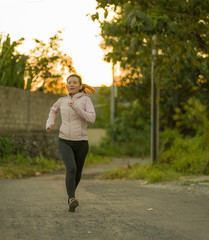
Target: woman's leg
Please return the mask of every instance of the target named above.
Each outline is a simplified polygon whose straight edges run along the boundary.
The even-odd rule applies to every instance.
[[[76,149],[74,151],[75,155],[76,169],[75,187],[76,189],[80,181],[83,167],[85,160],[86,157],[89,149],[89,146],[88,141],[78,141],[76,144]]]
[[[67,192],[69,199],[74,198],[75,196],[76,180],[75,182],[76,176],[76,166],[74,153],[70,144],[69,141],[62,139],[59,138],[58,143],[58,149],[62,159],[65,165],[66,169],[66,177],[65,182],[66,180],[66,186]]]

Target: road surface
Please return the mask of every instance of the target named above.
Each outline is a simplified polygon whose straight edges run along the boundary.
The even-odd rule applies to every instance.
[[[145,184],[141,181],[121,180],[98,180],[93,173],[98,172],[98,168],[90,168],[85,170],[81,181],[77,191],[77,197],[80,204],[75,213],[68,212],[67,205],[67,200],[64,182],[64,173],[50,174],[24,179],[0,180],[0,239],[5,240],[113,240],[209,240],[209,189],[208,185],[204,185],[201,192],[196,188],[181,186],[175,183],[165,184]]]

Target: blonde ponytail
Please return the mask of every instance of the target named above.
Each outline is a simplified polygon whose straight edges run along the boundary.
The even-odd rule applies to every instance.
[[[87,93],[85,92],[87,91],[94,93],[92,94],[96,93],[95,89],[92,87],[86,84],[82,84],[83,86],[81,90],[81,92]]]

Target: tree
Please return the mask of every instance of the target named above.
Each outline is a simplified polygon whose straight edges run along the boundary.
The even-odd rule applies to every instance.
[[[97,9],[104,9],[104,17],[107,17],[110,10],[115,12],[115,17],[110,21],[105,20],[101,21],[101,15],[97,12],[92,15],[92,20],[98,20],[100,24],[103,43],[101,44],[106,51],[105,61],[120,62],[121,67],[126,71],[126,76],[122,79],[121,83],[125,88],[127,100],[140,99],[145,102],[149,99],[150,89],[150,79],[151,53],[153,46],[152,36],[157,35],[157,45],[158,53],[156,61],[155,77],[160,84],[161,92],[161,113],[163,116],[163,124],[169,126],[174,126],[175,122],[173,116],[175,107],[181,107],[183,102],[193,96],[199,98],[205,105],[209,106],[209,98],[208,100],[209,87],[209,4],[208,0],[184,0],[174,1],[170,0],[152,1],[146,1],[138,0],[134,1],[124,0],[97,0]]]
[[[91,97],[92,100],[96,111],[97,116],[96,118],[96,122],[92,124],[89,123],[89,126],[92,127],[103,128],[107,128],[110,124],[110,94],[111,90],[110,88],[105,86],[100,86],[102,87],[95,88],[95,89],[97,92],[98,93],[92,96]]]
[[[35,48],[31,50],[29,55],[21,54],[15,49],[21,44],[23,44],[24,38],[22,38],[17,41],[12,42],[8,34],[4,41],[2,36],[0,36],[0,85],[17,87],[20,88],[24,88],[28,90],[37,90],[41,91],[57,93],[61,93],[66,91],[65,85],[62,80],[65,75],[71,72],[75,72],[72,62],[72,58],[65,53],[62,52],[59,48],[59,42],[62,40],[59,35],[62,31],[58,31],[53,37],[51,37],[49,42],[45,43],[37,39],[34,39],[36,46]]]
[[[59,42],[62,40],[59,35],[62,31],[58,31],[53,37],[51,37],[49,42],[45,43],[37,39],[34,39],[35,43],[36,43],[36,47],[30,51],[30,54],[27,67],[27,82],[26,89],[40,90],[41,91],[59,93],[65,91],[65,86],[62,80],[65,75],[71,72],[75,72],[72,61],[71,57],[64,53],[59,49]]]
[[[15,48],[19,45],[23,43],[24,38],[22,38],[17,41],[15,41],[11,43],[11,39],[10,39],[9,33],[6,38],[6,39],[3,40],[3,36],[0,36],[0,85],[7,86],[11,86],[20,88],[24,88],[24,73],[25,73],[28,56],[19,53]]]

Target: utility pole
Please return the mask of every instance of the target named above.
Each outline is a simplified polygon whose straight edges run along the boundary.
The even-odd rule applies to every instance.
[[[155,71],[154,73],[155,68],[156,54],[157,54],[156,47],[156,39],[157,41],[156,35],[153,35],[152,39],[153,41],[152,57],[151,70],[151,159],[153,163],[155,163],[158,157],[159,141],[159,87],[156,82]]]

